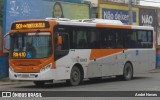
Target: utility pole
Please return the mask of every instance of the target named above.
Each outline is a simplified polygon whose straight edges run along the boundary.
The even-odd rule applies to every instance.
[[[132,25],[133,21],[132,6],[132,0],[129,0],[128,5],[128,14],[129,16],[128,21],[129,19],[129,25]]]

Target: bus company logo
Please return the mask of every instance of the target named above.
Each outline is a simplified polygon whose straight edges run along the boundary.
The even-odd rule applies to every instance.
[[[2,97],[11,97],[11,92],[2,92]]]

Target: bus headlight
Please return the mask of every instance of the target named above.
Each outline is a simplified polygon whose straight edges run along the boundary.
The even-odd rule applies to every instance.
[[[9,69],[11,72],[14,72],[13,68],[10,66]]]
[[[41,68],[40,72],[43,72],[47,70],[52,68],[52,63],[49,64],[45,66],[46,67]]]

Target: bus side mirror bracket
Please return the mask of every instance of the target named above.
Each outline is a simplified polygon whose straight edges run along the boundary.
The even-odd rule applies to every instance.
[[[10,49],[6,47],[6,41],[7,43],[6,37],[10,34],[8,33],[4,36],[3,41],[3,45],[4,49],[7,49],[5,50],[10,51]]]
[[[62,45],[62,36],[58,35],[58,45]]]

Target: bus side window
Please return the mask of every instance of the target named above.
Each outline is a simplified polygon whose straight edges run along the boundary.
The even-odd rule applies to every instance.
[[[125,32],[127,33],[123,35],[125,35],[124,38],[124,47],[127,48],[134,48],[138,46],[137,37],[137,31],[127,30],[125,30],[129,32]]]
[[[64,50],[68,50],[69,48],[69,38],[68,34],[63,34],[62,37],[62,44],[61,49]]]
[[[113,34],[111,33],[110,32],[108,29],[102,29],[101,32],[101,41],[103,50],[105,48],[112,48],[113,46]]]
[[[142,31],[140,30],[136,33],[138,33],[138,41],[137,41],[139,45],[140,43],[141,47],[139,48],[147,48],[147,43],[148,45],[147,41],[148,43],[147,38],[147,31],[143,31],[142,29]]]
[[[85,28],[76,28],[76,26],[73,30],[73,37],[72,48],[75,49],[87,49],[88,48],[87,37],[87,32]]]
[[[86,48],[86,40],[84,39],[79,39],[78,46],[78,48]]]
[[[153,41],[152,36],[153,38],[153,35],[151,31],[148,31],[148,35],[147,33],[148,39],[147,37],[148,44],[148,48],[152,48],[153,44],[152,46]]]
[[[124,31],[128,31],[126,30],[116,29],[116,34],[115,32],[116,36],[116,39],[115,37],[116,41],[116,48],[124,48],[124,33],[123,35]]]
[[[89,41],[90,45],[89,45],[91,49],[99,49],[100,47],[100,34],[97,30],[93,29],[90,29],[88,34],[89,36]]]

